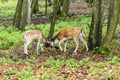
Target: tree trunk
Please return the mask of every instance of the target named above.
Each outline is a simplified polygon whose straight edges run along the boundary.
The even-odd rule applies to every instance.
[[[109,10],[108,22],[107,31],[105,38],[103,40],[103,44],[101,44],[105,47],[109,47],[111,42],[116,30],[119,17],[120,11],[120,0],[110,0],[110,4],[109,8],[110,12]]]
[[[47,0],[45,0],[45,15],[47,15]]]
[[[103,18],[102,12],[103,14],[102,5],[102,0],[94,0],[94,7],[93,11],[91,24],[90,28],[89,37],[88,42],[89,40],[89,49],[92,50],[97,47],[99,47],[101,43],[102,29],[102,23],[103,19],[102,16]]]
[[[93,3],[93,0],[85,0],[88,4],[88,6],[92,7]]]
[[[27,24],[30,25],[31,21],[31,0],[28,0],[28,5],[27,18]]]
[[[64,17],[68,16],[68,13],[70,0],[64,0],[63,2],[62,13],[63,18]]]
[[[22,27],[20,28],[24,28],[23,27],[30,24],[31,22],[31,0],[24,0],[23,4],[24,2],[23,9],[22,22]]]
[[[48,2],[48,6],[51,6],[52,4],[51,0],[47,0]]]
[[[32,0],[32,4],[31,7],[32,5],[31,9],[32,7],[31,11],[31,15],[32,17],[33,13],[35,13],[39,12],[38,5],[38,0]]]
[[[14,26],[18,28],[20,28],[20,23],[22,10],[23,0],[18,0],[17,6],[14,18],[13,23]]]
[[[57,8],[57,4],[58,0],[54,0],[53,9],[53,14],[51,20],[51,24],[49,34],[48,39],[51,39],[53,35],[55,26],[56,17],[57,13],[57,9],[55,8]]]
[[[61,14],[61,4],[60,4],[62,0],[57,0],[56,3],[56,14],[59,15]]]

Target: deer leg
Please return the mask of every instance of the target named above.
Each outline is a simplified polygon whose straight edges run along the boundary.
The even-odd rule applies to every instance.
[[[63,40],[60,40],[60,42],[58,44],[61,51],[63,51],[62,47],[61,46],[61,42],[62,44]]]
[[[79,42],[78,39],[76,39],[74,38],[76,44],[76,48],[75,48],[74,52],[77,52],[79,46]]]
[[[43,53],[44,50],[43,49],[43,44],[40,44],[40,47]]]
[[[27,49],[28,45],[33,41],[31,40],[25,40],[24,45],[24,54],[27,54],[28,56],[28,52]]]
[[[64,53],[66,50],[66,48],[68,41],[66,41],[64,47]]]
[[[28,54],[27,47],[27,43],[25,41],[24,43],[24,54]]]
[[[39,37],[37,45],[37,53],[38,53],[40,42],[41,38]]]
[[[80,39],[85,45],[86,49],[87,52],[88,50],[88,48],[86,40],[81,36]]]

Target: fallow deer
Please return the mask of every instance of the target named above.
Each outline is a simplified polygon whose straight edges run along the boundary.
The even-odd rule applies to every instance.
[[[58,43],[60,50],[63,51],[63,47],[62,49],[61,44],[63,41],[66,41],[64,45],[64,51],[66,51],[66,47],[69,39],[74,39],[75,43],[76,43],[76,47],[74,51],[75,52],[77,52],[79,45],[79,40],[80,40],[85,44],[86,50],[87,52],[88,50],[88,48],[86,40],[85,41],[84,36],[85,36],[83,30],[81,28],[77,27],[72,27],[74,28],[67,28],[60,31],[51,41],[51,46],[52,46],[57,43]]]
[[[42,52],[43,50],[43,44],[41,43],[46,43],[47,40],[46,39],[42,32],[38,30],[29,30],[25,32],[24,35],[24,54],[28,54],[27,48],[30,43],[34,40],[37,40],[37,53],[40,45]]]

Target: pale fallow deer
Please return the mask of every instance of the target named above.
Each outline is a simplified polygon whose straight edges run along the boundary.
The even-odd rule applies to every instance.
[[[28,56],[28,52],[27,48],[30,43],[34,40],[37,40],[37,53],[40,45],[40,47],[43,52],[43,43],[46,43],[47,40],[41,31],[37,30],[29,30],[25,32],[24,35],[24,54],[27,54]]]

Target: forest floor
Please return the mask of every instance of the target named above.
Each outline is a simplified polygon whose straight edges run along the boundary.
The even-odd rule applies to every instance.
[[[61,69],[57,70],[56,74],[57,76],[57,78],[55,79],[49,79],[52,80],[62,80],[61,77],[65,78],[63,79],[66,80],[100,80],[116,80],[120,79],[118,74],[120,74],[120,66],[115,64],[116,63],[110,63],[109,66],[106,64],[105,64],[104,68],[98,68],[98,66],[97,65],[91,65],[86,64],[80,67],[77,67],[73,69],[67,69],[66,65],[63,65]],[[52,71],[52,69],[47,66],[46,65],[46,61],[52,56],[55,60],[60,59],[64,60],[65,62],[68,59],[73,59],[77,62],[84,59],[85,58],[90,58],[90,61],[95,62],[93,63],[106,62],[110,60],[108,56],[109,55],[93,54],[90,50],[89,52],[85,52],[85,50],[81,48],[80,47],[77,53],[72,53],[73,51],[73,49],[70,49],[68,46],[67,50],[68,51],[64,53],[59,50],[60,49],[52,48],[46,48],[44,52],[40,52],[40,54],[36,56],[35,57],[35,61],[36,59],[38,63],[39,61],[39,65],[36,64],[31,62],[30,64],[33,72],[36,77],[37,74],[44,75],[42,74],[46,74],[50,75]],[[10,49],[11,54],[7,56],[10,58],[14,58],[12,57],[15,56],[18,58],[16,59],[14,59],[14,63],[7,64],[7,63],[0,64],[0,80],[3,80],[3,77],[4,75],[9,76],[9,80],[21,80],[13,73],[9,73],[8,70],[10,68],[16,68],[20,73],[24,67],[28,65],[23,62],[22,64],[16,64],[17,60],[18,59],[22,59],[23,61],[32,56],[34,52],[36,47],[35,46],[37,45],[33,45],[34,47],[33,46],[31,50],[29,50],[29,55],[24,55],[23,52],[23,47],[19,47],[15,49]],[[77,10],[78,7],[75,8],[70,10],[70,14],[73,16],[75,16],[81,14],[86,14],[87,16],[91,16],[91,11],[90,13],[86,12],[90,10],[88,7],[88,9],[83,7],[82,8],[78,8],[81,10]],[[48,20],[50,19],[43,19],[42,16],[45,16],[42,13],[37,16],[37,17],[32,20],[33,23],[36,24],[42,23],[43,24],[51,22]],[[113,44],[110,48],[113,53],[111,57],[114,56],[118,56],[120,59],[120,44],[114,45]],[[0,23],[1,22],[6,26],[7,26],[12,23],[13,19],[4,19],[6,20],[0,19]],[[109,73],[111,73],[111,69],[114,68],[117,70],[114,74],[110,74],[113,75],[113,76],[109,78],[109,75],[108,76],[108,78],[105,79],[105,75],[107,75]],[[99,69],[99,72],[95,73],[90,73],[90,70],[91,66],[93,66],[93,70],[96,69],[96,70]],[[0,52],[0,57],[6,57],[3,52]],[[39,78],[39,80],[44,80],[43,78]],[[95,77],[96,75],[100,76],[96,78]],[[80,12],[81,11],[83,12]]]
[[[61,59],[65,61],[69,59],[74,59],[77,63],[82,60],[86,58],[89,58],[89,60],[88,62],[84,63],[82,66],[68,69],[66,64],[62,65],[62,68],[58,69],[56,73],[57,77],[54,79],[47,79],[50,80],[62,80],[61,77],[65,79],[63,80],[67,80],[69,77],[69,80],[104,80],[107,76],[108,75],[108,79],[105,80],[118,80],[119,80],[119,78],[118,74],[120,74],[120,66],[115,63],[112,63],[112,61],[109,65],[106,63],[110,61],[109,57],[110,59],[109,55],[93,54],[90,50],[89,52],[85,52],[83,48],[83,50],[79,49],[77,53],[72,53],[73,51],[73,49],[71,49],[67,48],[67,52],[62,52],[58,49],[54,48],[46,48],[44,52],[40,52],[38,55],[34,56],[37,63],[35,63],[31,61],[30,64],[31,67],[34,75],[35,77],[38,74],[42,75],[45,74],[51,75],[51,72],[54,70],[47,66],[46,65],[46,64],[48,60],[51,56],[56,60],[61,60]],[[10,50],[11,52],[9,56],[9,58],[13,59],[14,61],[14,63],[6,63],[0,64],[0,76],[1,80],[2,80],[4,75],[5,75],[9,76],[9,80],[19,80],[19,77],[18,77],[13,73],[8,72],[8,69],[13,68],[17,69],[20,73],[26,65],[27,66],[29,65],[25,64],[25,62],[24,60],[33,56],[34,50],[36,45],[34,45],[34,47],[30,50],[29,51],[29,55],[24,55],[23,50],[23,48],[17,48],[12,51],[13,50]],[[116,56],[118,56],[120,59],[120,43],[119,45],[115,45],[111,46],[111,50],[114,52],[111,57]],[[100,70],[96,73],[90,73],[91,67],[97,71],[98,70]],[[17,60],[19,59],[22,59],[24,61],[21,64],[17,64]],[[0,53],[0,58],[5,57],[3,53]],[[104,65],[102,64],[98,66],[96,64],[101,62],[105,63],[104,64]],[[116,70],[113,74],[111,73],[113,68],[117,69]],[[91,64],[90,66],[89,62],[90,61],[94,62],[95,64]],[[44,80],[43,78],[39,78],[38,80]],[[14,59],[14,56],[16,56],[16,59]],[[95,75],[98,75],[98,77],[95,77]],[[109,79],[109,75],[108,74],[110,74],[110,79]],[[102,66],[104,67],[99,67]]]

